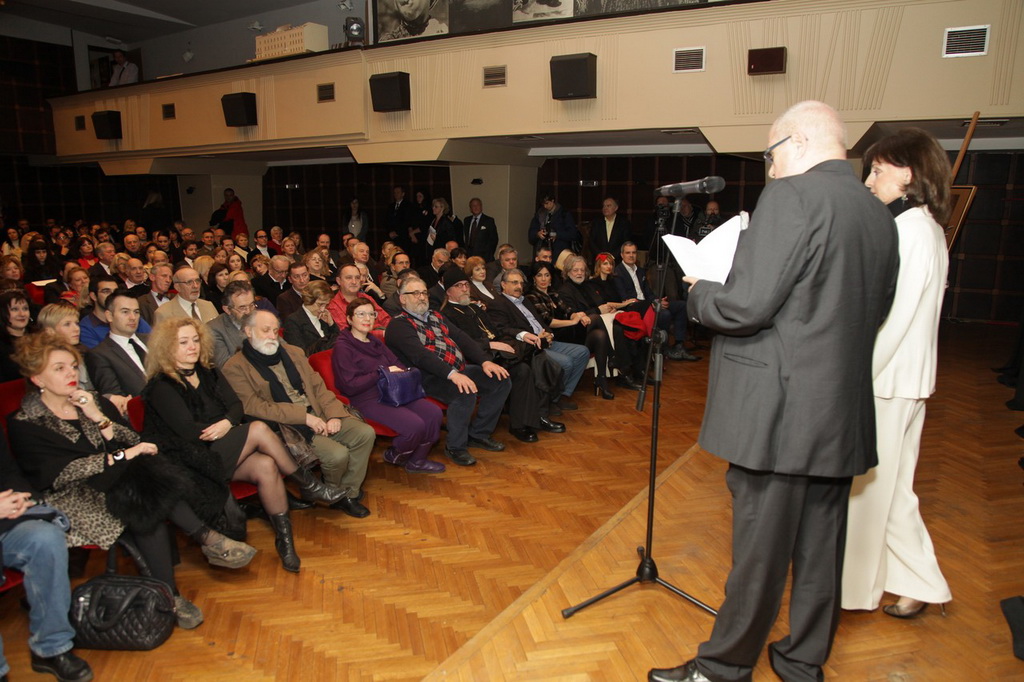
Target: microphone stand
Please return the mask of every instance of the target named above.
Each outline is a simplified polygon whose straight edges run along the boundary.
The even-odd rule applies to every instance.
[[[560,612],[565,620],[576,613],[636,583],[656,583],[712,615],[717,615],[717,611],[691,595],[659,577],[658,569],[652,555],[652,549],[655,503],[656,468],[658,455],[660,404],[664,359],[662,350],[668,333],[655,325],[647,355],[647,368],[644,373],[644,380],[638,395],[636,410],[643,411],[648,380],[648,373],[653,364],[653,406],[652,410],[649,473],[649,491],[645,545],[636,548],[640,561],[634,576],[623,582],[576,605],[564,609]],[[665,233],[665,220],[659,220],[655,240],[655,256],[658,274],[656,298],[653,303],[655,310],[655,321],[660,310],[665,286],[667,251],[661,238]],[[678,197],[675,202],[673,224],[673,233],[683,197]]]

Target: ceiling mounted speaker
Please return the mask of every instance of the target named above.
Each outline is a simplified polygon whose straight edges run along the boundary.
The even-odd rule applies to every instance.
[[[405,72],[392,72],[372,75],[369,80],[373,110],[377,112],[383,112],[406,111],[411,109],[410,92],[410,75]]]
[[[97,139],[122,139],[121,111],[115,110],[93,112],[91,116],[95,134]]]
[[[555,56],[550,59],[550,69],[552,98],[558,100],[597,98],[597,55],[590,53],[576,54]]]
[[[225,94],[221,100],[226,125],[230,127],[240,127],[257,125],[256,94],[247,92]]]

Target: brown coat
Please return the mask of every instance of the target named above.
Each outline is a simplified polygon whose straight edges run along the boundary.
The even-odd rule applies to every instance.
[[[241,400],[246,415],[291,425],[305,425],[306,412],[303,406],[297,403],[279,403],[273,401],[268,384],[242,353],[236,353],[223,366],[222,373]],[[336,418],[342,419],[351,415],[345,406],[326,386],[321,376],[312,369],[302,349],[282,342],[281,346],[290,356],[302,379],[306,397],[309,401],[315,415],[325,420]]]

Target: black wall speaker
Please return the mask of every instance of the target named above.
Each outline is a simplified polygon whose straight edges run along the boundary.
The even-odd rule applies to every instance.
[[[256,94],[247,92],[225,94],[221,100],[226,125],[230,127],[237,127],[257,125]]]
[[[121,112],[114,110],[93,112],[91,116],[95,134],[97,139],[122,139]]]
[[[591,98],[597,98],[597,56],[591,53],[554,56],[550,61],[550,67],[552,98],[558,100],[565,100]]]
[[[771,48],[753,49],[748,50],[748,75],[758,75],[781,74],[786,73],[786,62],[787,52],[786,47],[775,47]]]
[[[369,80],[373,110],[379,112],[405,111],[411,109],[410,95],[409,74],[405,72],[391,72],[372,75]]]

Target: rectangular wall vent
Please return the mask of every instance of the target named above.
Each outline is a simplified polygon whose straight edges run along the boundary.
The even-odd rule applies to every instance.
[[[319,103],[335,101],[335,84],[333,83],[317,84],[317,102]]]
[[[483,68],[483,87],[499,87],[507,85],[507,66],[503,65],[501,66],[489,66]]]
[[[163,120],[171,120],[176,118],[176,109],[174,103],[170,103],[161,105],[162,115]]]
[[[975,26],[951,28],[945,29],[943,52],[942,57],[947,58],[977,56],[987,55],[990,25]]]
[[[698,47],[696,48],[682,48],[674,50],[673,55],[673,73],[700,72],[705,70],[705,47]]]
[[[74,117],[74,131],[84,131],[86,128],[85,115],[79,115]]]

